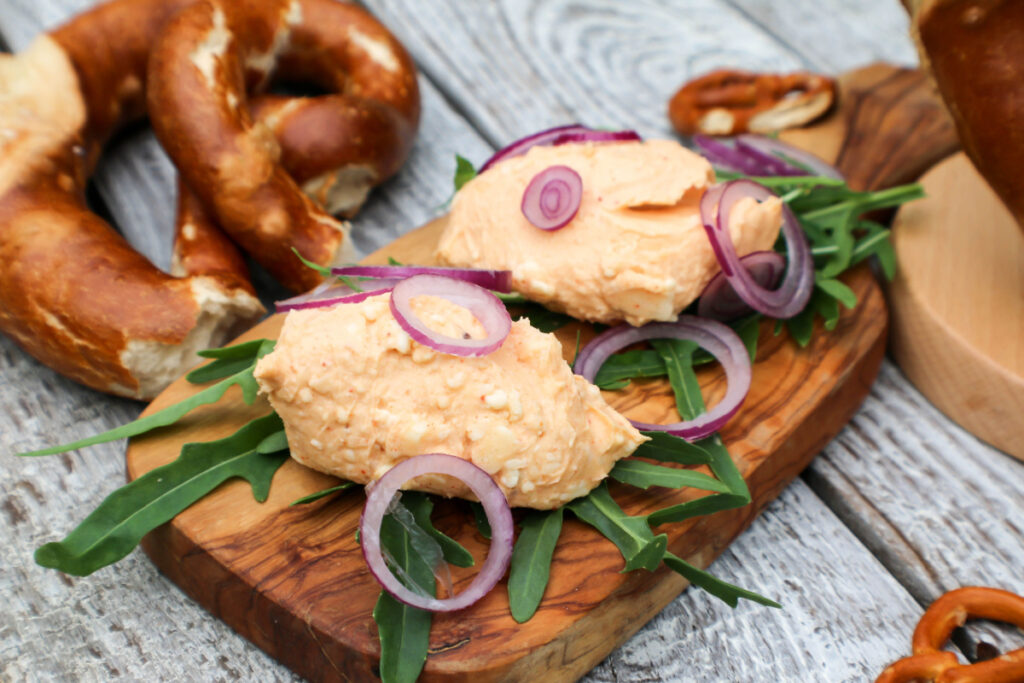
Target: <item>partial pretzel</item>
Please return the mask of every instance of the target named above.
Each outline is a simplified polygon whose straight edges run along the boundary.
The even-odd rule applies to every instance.
[[[175,278],[156,269],[85,205],[85,186],[103,143],[121,123],[144,114],[144,79],[148,49],[168,14],[183,3],[124,0],[103,6],[36,40],[27,50],[15,56],[0,55],[0,329],[31,354],[59,372],[96,389],[134,398],[150,398],[195,362],[197,349],[217,345],[264,313],[244,275],[230,263],[217,262],[212,269],[196,268],[187,277]]]
[[[935,601],[922,616],[915,630],[912,643],[914,655],[897,661],[886,669],[877,679],[875,683],[902,683],[915,680],[935,681],[943,683],[959,682],[996,683],[1019,683],[1024,680],[1024,647],[990,660],[970,665],[961,665],[955,655],[942,649],[956,627],[962,626],[969,618],[980,618],[1008,622],[1024,629],[1024,598],[1004,590],[981,587],[966,587],[948,592]]]
[[[785,75],[759,74],[744,71],[718,70],[685,84],[672,98],[669,105],[669,117],[676,130],[681,134],[733,135],[746,132],[767,133],[807,124],[822,115],[831,107],[835,97],[835,80],[820,75],[802,72]]]
[[[351,148],[354,162],[340,170],[314,170],[313,157],[303,157],[305,183],[317,183],[325,199],[338,198],[337,207],[346,212],[357,206],[369,185],[391,174],[408,152],[420,113],[414,66],[405,51],[384,27],[359,7],[330,0],[203,0],[185,8],[171,20],[157,42],[151,55],[149,108],[154,129],[188,185],[230,236],[283,284],[294,290],[306,290],[318,284],[319,275],[305,266],[292,253],[293,246],[308,260],[325,265],[346,256],[338,253],[348,245],[346,228],[307,198],[281,165],[281,150],[269,127],[253,120],[246,106],[249,92],[265,86],[272,76],[311,82],[336,93],[346,109],[338,121],[353,133],[340,143]],[[293,141],[293,148],[315,151],[314,140],[323,134],[315,122],[305,127],[307,142]],[[375,163],[366,162],[366,152],[372,153]],[[283,117],[289,105],[279,104]]]

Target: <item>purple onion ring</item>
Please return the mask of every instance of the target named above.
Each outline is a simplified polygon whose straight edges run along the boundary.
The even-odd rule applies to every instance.
[[[804,309],[811,295],[814,285],[813,261],[806,236],[788,205],[782,204],[783,221],[782,229],[787,251],[787,272],[780,286],[775,291],[762,288],[741,265],[728,229],[730,212],[735,203],[746,196],[761,202],[775,195],[766,188],[750,180],[735,180],[708,189],[701,200],[700,207],[703,224],[723,273],[738,296],[754,310],[776,319],[790,318]]]
[[[748,313],[752,310],[735,292],[724,273],[722,270],[713,277],[699,297],[697,314],[702,317],[725,321],[734,319]],[[752,278],[759,286],[769,289],[774,287],[785,269],[785,258],[776,251],[758,251],[746,255],[740,258],[739,262],[750,274]]]
[[[582,179],[574,169],[564,165],[553,165],[536,174],[531,180],[524,191],[521,203],[521,212],[528,221],[537,228],[548,231],[558,230],[570,222],[575,216],[581,206],[583,190]]]
[[[691,420],[664,425],[652,424],[630,420],[636,428],[645,431],[664,431],[690,441],[702,439],[718,431],[736,412],[742,404],[749,390],[752,370],[749,355],[741,339],[731,328],[717,321],[682,314],[676,323],[650,323],[641,327],[622,325],[607,330],[590,342],[580,353],[574,366],[574,372],[593,382],[605,361],[614,353],[632,344],[645,340],[667,338],[693,341],[710,353],[719,361],[726,375],[728,386],[726,394],[720,402],[711,409]]]
[[[468,460],[447,454],[423,454],[406,459],[392,468],[368,488],[367,499],[360,521],[360,541],[365,560],[372,574],[382,587],[398,601],[416,608],[438,612],[449,612],[466,608],[490,592],[508,569],[513,547],[514,526],[510,508],[502,491],[486,472]],[[456,478],[468,486],[482,504],[492,531],[491,545],[480,571],[468,587],[457,595],[442,599],[419,595],[403,585],[387,567],[381,548],[380,531],[383,519],[394,496],[405,483],[414,478],[425,474],[441,474]]]
[[[634,131],[628,130],[615,132],[594,130],[580,124],[571,124],[541,131],[522,138],[512,143],[498,151],[479,168],[478,173],[484,172],[500,161],[525,154],[529,149],[535,146],[553,146],[574,142],[591,142],[637,141],[642,138]]]
[[[275,309],[278,313],[287,311],[319,308],[332,306],[338,304],[358,303],[370,297],[390,292],[401,280],[390,278],[364,281],[361,286],[363,291],[356,291],[344,285],[327,282],[322,283],[309,292],[292,298],[276,302]]]
[[[438,275],[423,274],[410,277],[398,283],[392,290],[390,300],[390,309],[398,324],[417,342],[440,352],[466,357],[487,355],[501,346],[511,330],[511,317],[502,302],[489,291],[473,283]],[[418,296],[437,296],[468,309],[482,325],[488,336],[484,339],[467,339],[451,337],[432,330],[416,315],[411,306],[411,300]]]
[[[403,279],[416,275],[427,274],[444,276],[473,283],[490,290],[505,293],[511,292],[511,271],[446,267],[420,266],[360,265],[355,266],[335,267],[331,269],[332,275],[381,278]]]

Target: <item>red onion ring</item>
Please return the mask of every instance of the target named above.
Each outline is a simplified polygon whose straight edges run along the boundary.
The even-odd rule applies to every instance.
[[[505,293],[511,292],[511,272],[506,270],[496,270],[419,266],[358,265],[360,266],[333,267],[330,272],[334,275],[366,277],[403,279],[416,275],[425,274],[440,275],[473,283],[490,290]]]
[[[470,461],[449,454],[425,454],[409,458],[396,465],[368,488],[367,500],[360,521],[360,537],[363,554],[370,571],[383,588],[398,601],[416,608],[438,612],[450,612],[468,607],[491,591],[508,569],[512,552],[514,531],[511,511],[503,492],[488,474]],[[480,571],[467,589],[457,595],[442,599],[418,595],[398,581],[385,563],[380,542],[380,527],[392,499],[406,481],[425,474],[442,474],[458,479],[468,486],[482,504],[492,531],[490,549]]]
[[[574,372],[593,382],[602,365],[614,353],[634,343],[651,339],[668,338],[693,341],[716,358],[725,370],[728,386],[726,394],[716,406],[691,420],[664,425],[652,424],[629,420],[637,429],[645,431],[664,431],[690,441],[695,441],[715,433],[736,413],[748,393],[751,380],[751,365],[749,355],[741,339],[732,329],[720,322],[693,316],[681,315],[676,323],[650,323],[640,327],[621,325],[605,331],[589,343],[580,353],[574,365]]]
[[[702,317],[725,321],[737,318],[753,310],[735,293],[724,272],[720,271],[712,279],[705,288],[698,300],[697,314]],[[749,272],[753,280],[760,286],[766,288],[774,288],[785,269],[785,258],[776,251],[758,251],[745,255],[739,259],[740,264]]]
[[[753,156],[764,161],[769,165],[781,163],[789,172],[768,174],[771,175],[815,175],[827,177],[839,180],[844,180],[843,174],[836,168],[828,164],[817,156],[777,139],[758,135],[747,134],[736,137],[736,146]],[[786,161],[786,157],[806,167],[800,168]]]
[[[774,290],[767,290],[760,286],[741,265],[727,227],[732,205],[746,196],[761,202],[775,195],[770,190],[750,180],[735,180],[706,190],[700,205],[704,227],[723,273],[739,297],[755,310],[775,319],[790,318],[803,310],[809,300],[814,284],[813,262],[807,238],[788,205],[782,204],[783,221],[782,230],[786,245],[788,264],[786,274],[780,286]]]
[[[746,154],[732,146],[709,136],[698,134],[691,138],[699,149],[700,153],[714,165],[725,170],[752,176],[765,175],[763,166]]]
[[[553,165],[536,174],[527,186],[522,197],[521,210],[525,218],[536,227],[543,230],[552,231],[562,228],[574,218],[579,209],[582,199],[582,179],[576,171],[566,165]]]
[[[325,307],[341,304],[358,303],[370,297],[391,291],[401,281],[393,278],[385,278],[374,280],[365,281],[363,291],[358,292],[344,285],[327,282],[322,283],[309,292],[286,300],[275,302],[275,309],[277,313],[295,310],[301,310]]]
[[[440,352],[466,357],[487,355],[501,346],[511,330],[511,318],[506,308],[494,294],[475,284],[438,275],[423,274],[413,276],[399,282],[392,290],[390,300],[390,309],[398,324],[417,342]],[[441,334],[430,329],[412,310],[411,301],[416,296],[437,296],[468,309],[483,326],[488,335],[485,339],[461,339]]]
[[[641,140],[640,136],[634,131],[624,131],[614,132],[593,130],[580,124],[570,124],[549,129],[532,134],[516,141],[498,151],[479,168],[478,173],[482,173],[500,161],[525,154],[529,149],[535,146],[566,144],[572,142],[602,142],[632,140]]]

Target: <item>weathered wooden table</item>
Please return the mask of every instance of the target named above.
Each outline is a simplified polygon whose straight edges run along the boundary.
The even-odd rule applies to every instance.
[[[594,681],[709,680],[866,680],[909,650],[909,635],[924,606],[948,588],[981,583],[1024,593],[1024,464],[984,445],[943,417],[909,385],[897,368],[887,361],[864,406],[846,429],[712,567],[713,573],[781,600],[784,610],[770,610],[745,602],[734,611],[700,591],[688,590],[587,677]],[[916,62],[902,9],[896,0],[790,0],[784,3],[762,0],[370,0],[367,4],[403,40],[422,70],[424,122],[412,159],[398,177],[376,192],[354,223],[356,245],[366,253],[431,218],[450,193],[454,153],[482,161],[496,146],[537,129],[576,120],[599,126],[632,127],[649,136],[671,135],[664,113],[667,99],[680,82],[717,66],[779,71],[805,68],[835,73],[879,59],[907,65]],[[10,454],[110,428],[137,415],[140,404],[96,394],[58,376],[0,337],[0,535],[5,541],[0,573],[0,680],[290,680],[294,676],[180,593],[139,553],[86,579],[75,579],[34,565],[33,549],[66,533],[124,479],[122,442],[68,455],[20,461]],[[144,253],[166,268],[173,208],[172,168],[148,131],[139,128],[118,138],[96,176],[96,200]],[[38,33],[91,3],[87,0],[0,0],[0,34],[9,49],[21,49]],[[1005,648],[1020,646],[1021,633],[983,623],[957,636],[956,647],[969,658],[981,639]]]

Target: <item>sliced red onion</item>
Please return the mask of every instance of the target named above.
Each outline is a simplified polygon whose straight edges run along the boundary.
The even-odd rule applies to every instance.
[[[553,165],[536,174],[526,188],[521,203],[521,211],[528,221],[539,229],[551,231],[562,228],[571,221],[578,211],[582,200],[582,179],[576,171],[566,165]]]
[[[636,131],[630,130],[615,131],[595,130],[588,129],[581,132],[565,132],[559,135],[551,144],[555,146],[566,144],[592,142],[598,143],[603,142],[620,142],[639,141],[642,139]]]
[[[755,176],[764,174],[764,167],[748,155],[732,146],[712,137],[698,134],[693,136],[693,141],[697,146],[702,155],[715,166],[725,170]]]
[[[640,327],[621,325],[605,331],[589,343],[580,353],[574,365],[574,372],[593,382],[602,365],[614,353],[632,344],[645,340],[667,338],[693,341],[712,355],[720,362],[726,375],[728,386],[726,394],[721,401],[710,410],[691,420],[664,425],[652,424],[630,420],[636,428],[645,431],[664,431],[690,441],[695,441],[715,433],[737,412],[748,392],[751,380],[751,367],[749,355],[741,339],[732,329],[720,322],[694,316],[681,315],[676,323],[650,323]]]
[[[345,285],[326,282],[320,284],[310,292],[275,303],[276,312],[282,312],[327,307],[339,304],[358,303],[370,297],[391,291],[401,280],[393,278],[380,279],[363,281],[359,285],[363,291],[357,291]]]
[[[468,607],[491,591],[507,570],[512,553],[514,532],[511,511],[503,492],[486,472],[468,460],[447,454],[425,454],[412,457],[393,467],[368,489],[367,499],[360,521],[360,539],[365,560],[372,573],[381,586],[397,600],[413,607],[438,612],[450,612]],[[467,485],[483,506],[492,531],[490,548],[480,571],[469,586],[459,594],[443,599],[420,595],[402,584],[389,569],[381,552],[380,533],[382,521],[394,496],[405,483],[414,478],[426,474],[440,474],[456,478]]]
[[[777,139],[758,135],[746,134],[736,137],[736,145],[769,166],[781,164],[788,171],[768,175],[815,175],[827,177],[839,180],[845,180],[837,168],[828,164],[817,156]],[[800,168],[786,161],[787,158],[806,168]]]
[[[730,212],[734,203],[747,196],[761,202],[775,195],[768,189],[750,180],[735,180],[708,190],[702,198],[700,207],[704,227],[723,273],[739,297],[755,310],[775,319],[790,318],[804,309],[810,297],[814,284],[813,262],[807,238],[788,205],[782,204],[782,229],[787,251],[787,272],[781,284],[776,290],[768,290],[759,285],[745,268],[741,267],[728,229]]]
[[[390,309],[399,325],[417,342],[440,352],[461,356],[481,356],[489,354],[501,346],[511,330],[511,318],[502,302],[489,291],[472,283],[443,276],[424,274],[410,277],[394,286],[390,299]],[[478,319],[488,336],[483,339],[466,339],[451,337],[432,330],[416,315],[411,306],[411,300],[418,296],[433,296],[440,297],[467,309]]]
[[[640,140],[640,136],[634,131],[621,131],[615,132],[594,130],[579,124],[570,124],[549,129],[527,136],[516,141],[498,151],[479,168],[478,173],[482,173],[500,161],[525,154],[529,149],[535,146],[558,145],[573,142],[584,142],[588,141],[599,142]]]
[[[720,271],[712,279],[705,288],[698,301],[698,316],[724,321],[734,319],[748,313],[752,310],[735,292],[724,273]],[[750,274],[753,280],[761,287],[768,289],[775,287],[785,268],[785,258],[776,251],[757,251],[739,258],[739,262]]]
[[[419,266],[404,266],[363,265],[357,266],[335,267],[331,269],[331,274],[346,276],[403,279],[415,275],[426,274],[439,275],[474,283],[489,290],[507,293],[511,292],[511,272],[506,270],[496,270]]]

